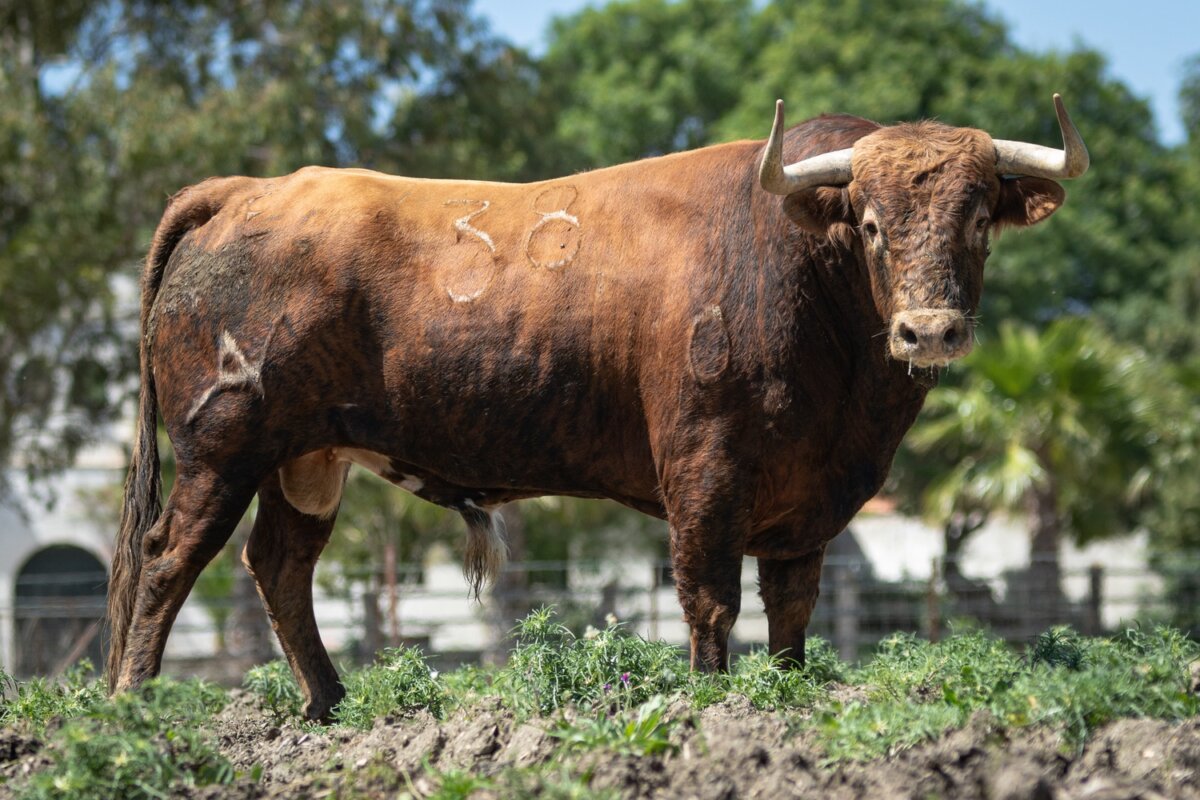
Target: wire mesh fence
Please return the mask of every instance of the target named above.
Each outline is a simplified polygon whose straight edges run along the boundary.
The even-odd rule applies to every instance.
[[[495,587],[478,604],[470,598],[459,567],[399,565],[393,578],[376,571],[338,574],[316,592],[315,612],[324,641],[346,661],[367,661],[383,646],[421,644],[444,665],[502,659],[509,645],[505,635],[528,611],[543,605],[556,605],[561,621],[581,634],[588,625],[603,626],[611,615],[642,636],[685,645],[688,637],[667,561],[634,559],[618,561],[529,562],[509,565]],[[1024,642],[1053,625],[1066,624],[1091,635],[1103,633],[1131,621],[1177,621],[1187,613],[1188,585],[1200,592],[1200,583],[1185,570],[1161,571],[1107,565],[1065,570],[1056,561],[987,576],[967,575],[955,560],[933,559],[927,574],[893,581],[877,577],[866,559],[831,555],[825,559],[819,597],[807,630],[832,642],[844,659],[860,658],[882,639],[899,631],[936,639],[963,625],[984,627],[1010,642]],[[104,574],[35,575],[19,580],[14,603],[0,608],[1,629],[11,638],[9,670],[21,674],[53,674],[82,656],[100,659],[105,578]],[[247,577],[225,597],[191,598],[176,623],[167,658],[201,674],[210,667],[244,664],[273,657],[275,645],[252,585]],[[731,636],[734,650],[767,643],[768,621],[758,598],[754,564],[748,559],[744,569],[741,613]]]

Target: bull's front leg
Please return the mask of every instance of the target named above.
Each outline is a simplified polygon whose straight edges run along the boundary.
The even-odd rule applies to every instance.
[[[663,483],[670,528],[671,554],[677,594],[690,630],[690,661],[692,669],[707,672],[725,671],[728,667],[728,638],[740,609],[742,554],[749,523],[748,487],[753,483],[731,461],[707,452],[674,469],[669,483]]]
[[[758,559],[760,590],[768,620],[769,649],[772,654],[782,658],[784,667],[801,667],[805,661],[805,632],[817,600],[823,559],[825,549],[822,545],[811,553],[792,559]]]

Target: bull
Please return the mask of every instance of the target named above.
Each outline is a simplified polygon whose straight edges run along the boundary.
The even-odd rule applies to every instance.
[[[1088,168],[1088,153],[1060,98],[1054,97],[1064,149],[993,139],[986,132],[925,121],[888,127],[846,115],[822,116],[785,131],[780,101],[768,142],[729,143],[533,184],[413,179],[358,169],[305,168],[283,178],[213,178],[174,195],[155,234],[143,272],[138,423],[110,580],[110,689],[119,692],[157,674],[169,628],[201,569],[219,552],[256,493],[258,512],[243,554],[313,719],[325,719],[344,692],[315,625],[312,598],[313,567],[329,539],[350,464],[359,464],[424,499],[461,512],[468,529],[465,570],[476,591],[502,567],[506,550],[496,508],[509,501],[549,494],[610,499],[668,521],[677,594],[689,627],[692,669],[726,669],[728,635],[740,609],[742,557],[755,556],[772,651],[801,661],[825,546],[881,486],[900,442],[942,367],[970,351],[990,238],[997,230],[1040,223],[1064,202],[1059,179],[1078,177]],[[156,433],[159,412],[177,455],[177,477],[163,508]]]

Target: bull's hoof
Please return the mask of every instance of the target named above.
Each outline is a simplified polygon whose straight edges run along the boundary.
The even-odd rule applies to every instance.
[[[345,698],[345,688],[339,683],[330,689],[315,696],[307,703],[304,709],[304,716],[309,721],[327,725],[333,723],[333,709]]]

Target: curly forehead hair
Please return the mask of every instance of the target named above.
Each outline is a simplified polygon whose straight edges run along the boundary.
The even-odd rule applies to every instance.
[[[985,131],[969,128],[956,128],[928,120],[883,128],[864,137],[856,143],[853,155],[853,170],[860,187],[886,207],[890,200],[919,201],[935,188],[952,195],[980,190],[995,181],[996,151],[992,139]]]

